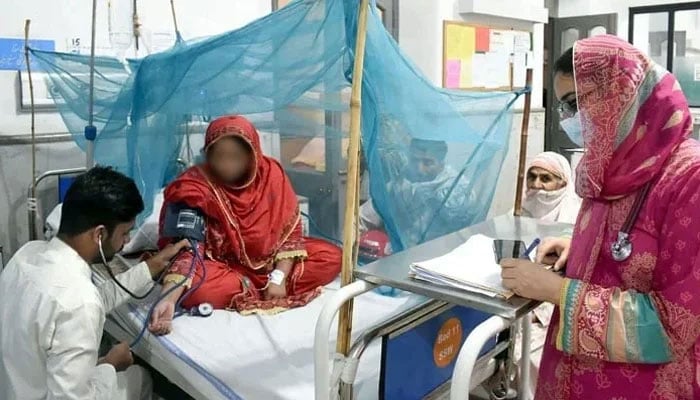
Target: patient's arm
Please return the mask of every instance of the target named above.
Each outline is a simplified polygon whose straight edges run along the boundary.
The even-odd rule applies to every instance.
[[[185,286],[180,286],[172,291],[169,295],[158,303],[153,311],[149,324],[149,329],[153,334],[160,335],[164,335],[170,333],[175,310],[175,304],[185,290]],[[163,285],[162,293],[165,293],[173,289],[177,284],[176,282],[167,282]]]
[[[277,265],[282,260],[293,259],[303,259],[307,257],[307,253],[305,247],[300,220],[298,220],[296,225],[287,238],[278,250],[274,260]]]
[[[153,334],[160,335],[164,335],[170,332],[176,304],[181,295],[191,286],[196,266],[194,254],[190,251],[181,253],[172,263],[172,265],[168,268],[167,273],[163,280],[162,294],[170,293],[158,303],[154,309],[149,322],[149,329]],[[199,243],[198,249],[201,255],[204,250],[204,245]]]

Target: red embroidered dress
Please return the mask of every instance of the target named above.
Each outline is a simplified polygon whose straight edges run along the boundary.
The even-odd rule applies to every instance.
[[[232,309],[244,313],[260,312],[271,313],[305,305],[319,294],[322,287],[330,282],[339,274],[341,263],[341,250],[335,246],[320,240],[302,237],[297,197],[281,165],[276,161],[262,154],[258,133],[249,121],[239,116],[228,116],[214,120],[206,130],[205,149],[224,137],[239,137],[249,144],[254,154],[254,164],[248,181],[236,187],[219,184],[209,173],[206,165],[194,167],[185,172],[166,188],[164,209],[169,203],[182,204],[199,209],[205,214],[207,226],[206,241],[199,246],[206,265],[205,282],[182,303],[187,307],[209,301],[216,308]],[[268,282],[267,274],[274,269],[276,261],[294,258],[294,266],[287,279],[287,298],[279,300],[264,300],[264,289]],[[165,282],[179,282],[191,269],[192,255],[188,254],[175,262],[165,278]],[[198,264],[194,276],[188,276],[188,287],[197,285],[202,278],[202,268]]]

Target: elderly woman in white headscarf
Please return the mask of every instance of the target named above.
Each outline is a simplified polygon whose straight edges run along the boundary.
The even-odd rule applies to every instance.
[[[536,156],[527,167],[526,190],[523,205],[523,216],[530,217],[550,222],[575,223],[582,200],[576,195],[572,179],[572,169],[566,158],[559,154],[552,152],[543,152]]]

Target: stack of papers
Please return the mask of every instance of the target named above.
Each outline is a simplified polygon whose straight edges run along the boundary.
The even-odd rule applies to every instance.
[[[467,242],[445,255],[425,261],[412,264],[409,270],[409,276],[415,279],[439,285],[446,286],[493,297],[509,298],[514,294],[501,285],[501,268],[497,262],[493,246],[494,242],[492,238],[482,235],[474,235]]]

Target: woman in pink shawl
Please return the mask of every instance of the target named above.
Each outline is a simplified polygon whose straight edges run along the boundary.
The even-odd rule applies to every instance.
[[[576,191],[584,200],[571,239],[546,240],[537,253],[539,261],[566,267],[565,278],[536,264],[513,260],[503,261],[503,284],[522,296],[556,304],[546,341],[535,399],[700,399],[700,178],[700,144],[689,138],[692,128],[691,117],[685,97],[676,79],[627,42],[612,36],[599,36],[579,41],[556,65],[555,91],[562,104],[562,126],[575,142],[581,138],[586,151],[577,169]],[[611,248],[636,201],[648,188],[648,192],[630,232],[633,253],[623,261],[614,261]]]

